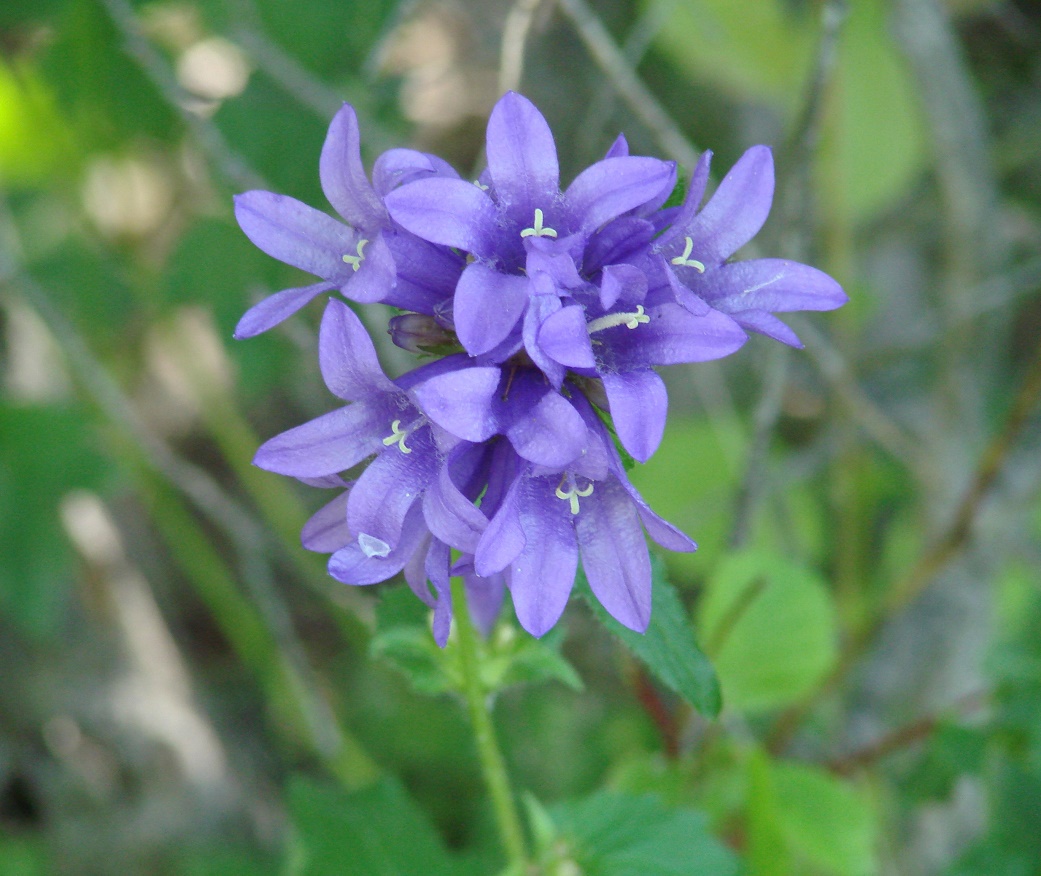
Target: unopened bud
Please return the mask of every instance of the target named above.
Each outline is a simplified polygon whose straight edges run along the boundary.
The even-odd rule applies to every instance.
[[[394,344],[413,353],[420,354],[439,352],[446,347],[458,345],[455,335],[440,325],[433,316],[415,313],[409,313],[390,318],[388,330]]]

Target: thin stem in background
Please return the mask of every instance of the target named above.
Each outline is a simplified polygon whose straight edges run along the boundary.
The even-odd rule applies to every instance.
[[[635,115],[655,137],[666,155],[685,167],[694,168],[700,154],[683,133],[650,90],[646,87],[633,70],[631,65],[591,7],[583,0],[556,0],[558,6],[571,22],[583,43],[621,98]]]
[[[499,833],[513,872],[520,874],[526,873],[528,859],[523,830],[505,764],[496,737],[489,709],[489,699],[480,678],[479,656],[477,634],[469,614],[463,578],[455,577],[451,579],[453,615],[466,701],[475,737],[483,775],[491,796]]]
[[[210,156],[225,178],[241,190],[269,188],[264,181],[228,144],[219,128],[186,108],[187,95],[178,83],[167,62],[144,34],[139,21],[131,5],[125,0],[101,0],[110,18],[125,40],[127,50],[170,106],[179,114],[203,149]]]
[[[783,751],[808,713],[822,700],[836,690],[856,664],[882,625],[913,602],[926,588],[970,543],[975,522],[987,497],[1005,466],[1017,441],[1041,402],[1041,345],[1039,345],[1007,414],[1002,428],[993,438],[981,456],[974,475],[946,529],[926,549],[912,566],[890,588],[882,610],[850,637],[833,669],[809,698],[787,710],[777,720],[767,742],[772,752]]]
[[[515,0],[510,9],[504,22],[501,43],[498,91],[500,95],[510,91],[520,90],[524,64],[524,55],[528,37],[538,8],[542,0]]]
[[[631,68],[635,71],[676,5],[677,0],[653,0],[645,8],[627,36],[621,48],[622,55]],[[590,101],[582,122],[578,127],[577,144],[580,154],[591,155],[599,147],[605,128],[613,113],[616,103],[616,93],[609,83],[603,83]]]
[[[821,15],[821,33],[815,67],[809,83],[803,111],[790,139],[785,157],[788,170],[779,187],[778,207],[781,255],[796,260],[802,259],[814,225],[810,193],[811,168],[824,117],[825,97],[837,56],[838,37],[846,12],[845,0],[830,0],[823,7]],[[787,347],[776,345],[769,352],[765,368],[765,384],[754,414],[754,426],[742,478],[738,488],[733,522],[729,539],[730,549],[737,550],[747,542],[755,509],[767,483],[768,453],[782,410],[790,357]]]

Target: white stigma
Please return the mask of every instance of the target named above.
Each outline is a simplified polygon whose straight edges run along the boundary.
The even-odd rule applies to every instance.
[[[552,228],[543,226],[544,216],[543,212],[540,208],[536,208],[534,212],[534,225],[521,231],[521,238],[532,236],[557,238],[557,231]]]
[[[408,432],[400,429],[401,421],[397,419],[391,423],[392,434],[382,439],[382,443],[388,447],[397,444],[400,451],[405,454],[410,454],[413,450],[405,445],[405,441],[408,436]]]
[[[391,549],[389,544],[378,538],[365,533],[360,533],[358,537],[358,544],[364,554],[370,558],[384,558],[389,555]]]
[[[584,488],[580,489],[573,485],[566,491],[563,488],[566,479],[566,475],[560,485],[556,488],[555,493],[556,497],[562,500],[569,502],[570,511],[572,515],[577,515],[580,509],[579,504],[579,498],[585,498],[592,494],[594,489],[594,485],[592,481]]]
[[[345,263],[350,265],[355,273],[359,270],[361,263],[364,259],[363,249],[369,241],[363,238],[359,240],[356,249],[356,255],[343,255],[342,259]]]
[[[700,273],[704,273],[705,269],[705,265],[698,260],[689,258],[693,249],[693,242],[691,236],[685,237],[685,248],[681,256],[671,258],[671,264],[679,266],[685,266],[693,268]]]

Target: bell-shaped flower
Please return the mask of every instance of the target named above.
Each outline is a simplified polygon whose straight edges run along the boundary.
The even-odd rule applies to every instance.
[[[773,199],[774,177],[772,153],[768,147],[756,145],[743,154],[702,209],[698,209],[706,187],[711,152],[704,153],[692,177],[685,202],[669,228],[654,244],[657,262],[669,276],[677,302],[695,315],[704,312],[705,304],[728,315],[748,331],[760,333],[795,347],[803,346],[793,331],[772,313],[808,310],[824,311],[837,308],[848,300],[838,283],[828,275],[812,267],[789,260],[768,258],[734,262],[726,261],[757,234],[767,218]]]
[[[588,402],[576,391],[576,405],[591,431],[597,434],[600,454],[590,454],[564,473],[548,473],[512,454],[501,453],[490,473],[488,490],[481,504],[481,511],[492,515],[476,543],[473,568],[478,576],[504,575],[520,624],[536,637],[545,634],[560,618],[571,590],[580,559],[591,589],[610,614],[631,630],[646,630],[651,608],[651,569],[644,529],[662,546],[676,551],[694,551],[697,545],[677,529],[656,515],[629,482],[607,431]]]
[[[371,185],[361,162],[359,128],[355,110],[346,103],[332,120],[322,151],[319,168],[323,192],[345,223],[288,196],[257,190],[235,196],[235,216],[249,240],[270,256],[321,278],[320,283],[284,290],[261,301],[245,314],[236,328],[236,337],[243,338],[261,333],[287,318],[321,293],[337,289],[348,298],[360,302],[385,302],[426,313],[436,302],[451,294],[463,264],[460,257],[400,231],[391,220],[382,200],[398,185],[424,177],[457,176],[448,164],[438,157],[406,149],[393,149],[376,159]]]

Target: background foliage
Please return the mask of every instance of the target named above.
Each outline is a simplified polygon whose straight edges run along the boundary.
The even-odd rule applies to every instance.
[[[717,177],[752,143],[772,143],[780,172],[774,214],[755,247],[822,266],[847,287],[849,306],[797,322],[806,351],[780,351],[758,336],[735,358],[668,372],[673,411],[661,452],[631,476],[658,511],[698,538],[700,552],[659,562],[653,629],[646,639],[621,632],[584,600],[574,599],[559,632],[535,643],[507,619],[483,647],[483,680],[526,817],[533,857],[542,874],[929,874],[1041,874],[1041,344],[1041,13],[1030,0],[516,0],[148,0],[4,0],[0,19],[0,874],[485,874],[504,866],[458,686],[454,652],[433,646],[422,606],[394,585],[349,592],[298,546],[299,525],[324,497],[249,466],[258,441],[330,407],[315,369],[316,304],[273,333],[237,344],[230,331],[249,303],[300,278],[250,246],[231,219],[231,194],[261,186],[322,205],[316,162],[327,122],[344,98],[359,109],[367,158],[406,142],[446,154],[464,174],[479,164],[484,120],[502,85],[519,86],[551,120],[566,177],[596,158],[622,129],[636,152],[690,162],[712,147]],[[383,342],[387,369],[404,368],[401,352]]]

